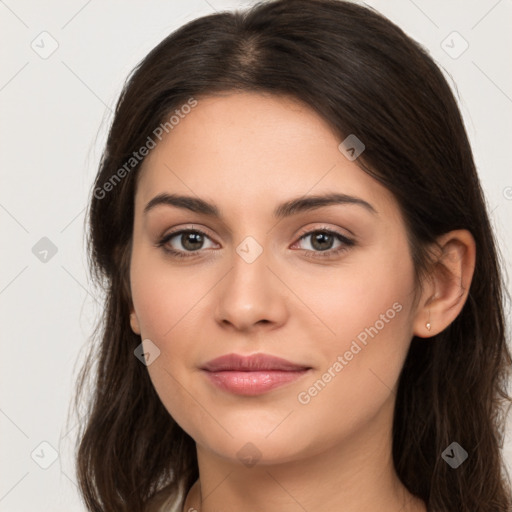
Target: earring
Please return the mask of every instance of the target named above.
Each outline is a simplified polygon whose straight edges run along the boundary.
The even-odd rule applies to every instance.
[[[425,325],[428,331],[432,330],[431,329],[430,316],[430,311],[429,309],[428,319],[427,323]]]

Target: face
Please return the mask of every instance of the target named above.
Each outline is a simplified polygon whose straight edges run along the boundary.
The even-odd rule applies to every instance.
[[[413,333],[414,272],[403,219],[392,195],[337,149],[341,141],[314,111],[292,99],[248,93],[203,98],[146,157],[137,185],[130,276],[133,304],[132,329],[140,334],[147,351],[160,354],[147,368],[154,387],[170,415],[201,447],[233,461],[252,443],[262,464],[296,460],[351,442],[357,435],[391,419],[395,388]],[[209,360],[228,354],[266,354],[284,359],[308,370],[255,375],[248,385],[235,376],[227,379],[234,388],[221,387],[210,372],[201,369]],[[170,195],[190,196],[215,206],[218,216],[204,209],[180,206],[169,199]],[[307,204],[307,197],[340,194],[341,201]],[[277,208],[297,199],[296,208]],[[272,387],[284,374],[285,383]]]

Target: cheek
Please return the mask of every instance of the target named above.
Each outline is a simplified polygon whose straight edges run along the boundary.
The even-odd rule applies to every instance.
[[[136,314],[139,321],[142,337],[163,341],[172,339],[173,335],[182,322],[197,314],[195,310],[204,294],[211,286],[212,276],[206,271],[202,277],[199,272],[182,271],[176,266],[172,266],[164,258],[154,255],[147,255],[141,250],[139,255],[135,250],[133,255],[130,274],[132,298]]]
[[[354,266],[329,274],[329,279],[323,290],[310,287],[308,302],[332,333],[325,330],[317,349],[324,366],[318,370],[323,383],[328,382],[329,391],[322,391],[322,397],[317,402],[326,404],[342,400],[354,406],[384,399],[396,383],[405,359],[412,336],[412,305],[414,286],[413,266],[405,241],[399,240],[397,244],[374,252],[368,251]],[[375,393],[380,388],[383,394]],[[319,383],[319,389],[323,389],[323,384]]]
[[[194,425],[203,423],[207,418],[201,418],[201,410],[195,410],[192,421],[190,397],[187,390],[184,366],[190,357],[190,350],[194,333],[187,332],[187,326],[197,313],[194,307],[202,295],[197,288],[199,281],[188,282],[179,272],[170,270],[170,266],[146,255],[142,252],[133,252],[130,272],[132,299],[139,323],[142,340],[150,339],[158,348],[159,354],[147,368],[152,384],[162,403],[174,420],[186,431],[193,431]]]
[[[322,319],[336,335],[324,334],[317,347],[323,363],[311,380],[305,383],[296,397],[304,429],[314,431],[318,424],[324,424],[324,443],[328,443],[341,434],[347,436],[360,430],[391,399],[407,354],[411,338],[411,304],[414,281],[412,263],[405,252],[401,255],[384,252],[358,269],[333,275],[329,282],[329,292],[323,295],[318,292],[316,299],[316,311],[321,311]]]
[[[307,304],[324,326],[317,333],[322,335],[322,343],[317,346],[320,351],[330,353],[349,350],[353,340],[361,341],[362,346],[371,339],[388,340],[387,344],[392,351],[393,347],[404,349],[410,341],[411,307],[414,288],[414,275],[412,261],[409,256],[405,241],[397,240],[397,245],[372,251],[363,251],[348,264],[333,270],[325,269],[302,280],[294,280],[301,285],[296,294],[306,298]],[[303,321],[305,325],[316,317],[308,315]]]
[[[204,309],[207,304],[207,292],[213,288],[218,277],[212,275],[212,270],[207,268],[191,272],[190,268],[185,272],[157,255],[146,253],[142,249],[133,251],[130,272],[132,299],[139,323],[142,340],[150,339],[159,349],[159,355],[152,364],[148,366],[148,371],[156,391],[166,408],[179,423],[187,418],[186,412],[190,405],[190,396],[185,389],[188,372],[195,370],[195,365],[199,359],[197,355],[201,348],[198,343],[203,325],[206,313]]]

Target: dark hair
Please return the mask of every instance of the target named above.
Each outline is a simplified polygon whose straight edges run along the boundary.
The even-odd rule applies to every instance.
[[[509,396],[506,388],[512,363],[505,336],[503,288],[496,245],[463,121],[447,81],[426,51],[389,20],[371,9],[341,0],[262,1],[246,11],[222,12],[198,18],[179,28],[152,50],[134,70],[121,93],[91,196],[89,215],[89,257],[93,275],[107,295],[102,323],[98,325],[99,347],[93,346],[78,379],[76,406],[85,392],[87,380],[94,376],[93,395],[87,402],[87,423],[81,427],[76,458],[80,490],[90,511],[143,511],[158,489],[176,491],[182,485],[186,493],[199,475],[194,440],[171,418],[154,389],[145,366],[133,355],[142,338],[131,331],[129,318],[131,305],[129,274],[136,182],[140,161],[127,168],[128,162],[175,110],[190,101],[217,94],[244,91],[281,95],[298,99],[316,111],[342,139],[353,133],[365,144],[365,151],[355,162],[392,192],[404,216],[417,278],[430,272],[428,247],[441,235],[455,229],[469,229],[476,242],[476,267],[466,303],[450,326],[429,340],[413,338],[399,380],[393,426],[393,458],[397,474],[409,491],[425,501],[430,511],[510,512],[512,504],[510,481],[501,452]],[[468,460],[454,470],[441,458],[442,452],[455,440],[468,452]]]

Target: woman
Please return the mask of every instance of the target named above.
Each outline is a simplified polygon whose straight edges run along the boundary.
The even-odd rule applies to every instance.
[[[447,82],[426,52],[391,22],[370,9],[339,0],[278,0],[258,4],[246,12],[213,14],[187,23],[152,50],[131,75],[120,98],[90,201],[90,255],[93,270],[107,292],[99,349],[94,346],[78,386],[82,395],[89,375],[96,377],[87,423],[82,430],[77,457],[79,484],[89,511],[296,510],[464,511],[511,511],[510,483],[500,451],[512,358],[506,345],[500,271],[494,239],[463,122]]]

